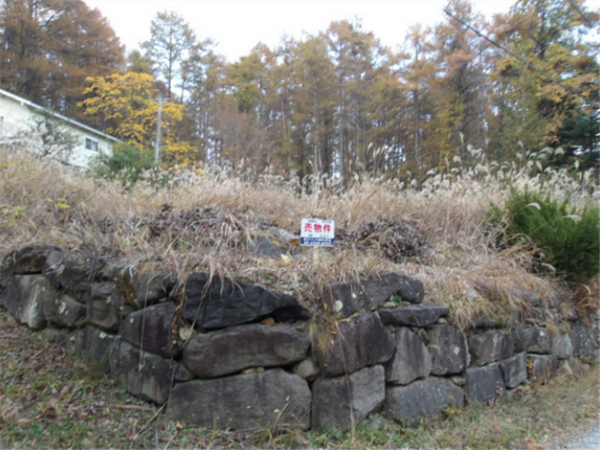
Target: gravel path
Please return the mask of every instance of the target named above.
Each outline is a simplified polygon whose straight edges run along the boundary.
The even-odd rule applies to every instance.
[[[600,427],[596,427],[588,431],[587,431],[582,435],[569,437],[560,443],[556,448],[560,449],[577,450],[600,450]]]

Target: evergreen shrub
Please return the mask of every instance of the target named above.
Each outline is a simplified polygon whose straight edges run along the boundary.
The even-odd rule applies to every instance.
[[[528,190],[522,191],[513,188],[503,212],[496,206],[490,215],[497,220],[503,215],[506,223],[506,228],[501,237],[511,244],[522,242],[532,244],[537,251],[539,262],[551,265],[562,278],[569,282],[584,283],[599,272],[600,258],[600,245],[599,212],[598,206],[589,204],[578,207],[569,205],[569,198],[562,201],[552,198],[549,194],[545,196],[541,193]]]
[[[112,155],[104,154],[100,154],[93,163],[91,167],[92,174],[97,178],[103,178],[119,181],[124,187],[131,186],[140,181],[147,181],[154,186],[163,186],[169,181],[169,177],[158,168],[154,164],[152,152],[148,151],[142,151],[134,146],[124,144],[115,146]]]

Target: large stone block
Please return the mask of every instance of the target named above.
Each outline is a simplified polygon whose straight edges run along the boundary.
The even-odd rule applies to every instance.
[[[393,338],[389,331],[384,327],[376,313],[369,313],[347,321],[339,322],[336,334],[332,334],[327,347],[316,345],[313,350],[322,373],[329,377],[335,377],[347,373],[352,373],[364,367],[373,365],[386,363],[393,355],[395,348]]]
[[[519,329],[516,334],[517,338],[520,342],[518,347],[521,351],[525,351],[529,353],[548,354],[552,352],[552,338],[546,329],[542,327],[534,327]]]
[[[33,329],[43,329],[46,325],[46,320],[43,313],[43,304],[52,300],[58,295],[42,275],[14,275],[8,279],[5,289],[0,295],[0,304],[10,313],[14,316],[22,323],[26,324]]]
[[[461,373],[467,368],[469,355],[468,352],[467,340],[464,334],[456,327],[444,325],[433,325],[427,332],[429,339],[428,349],[432,358],[432,375],[448,375]]]
[[[117,337],[116,335],[107,333],[91,325],[88,325],[83,328],[75,330],[69,338],[67,346],[74,354],[88,364],[105,372],[110,372],[109,357],[109,349],[112,343]]]
[[[385,309],[380,310],[379,314],[382,321],[385,325],[404,326],[425,327],[434,324],[440,317],[449,315],[449,306],[433,305],[429,304],[425,305],[420,305],[410,305],[402,307]]]
[[[472,336],[468,339],[469,349],[472,359],[472,364],[479,366],[492,362],[503,360],[513,356],[513,352],[514,344],[512,335],[498,330],[493,330]]]
[[[309,334],[284,325],[274,325],[248,324],[208,333],[198,336],[187,345],[183,353],[183,361],[187,368],[201,378],[211,378],[231,374],[252,367],[267,367],[284,366],[298,362],[307,357],[310,344]]]
[[[500,368],[506,387],[511,389],[516,387],[527,379],[527,368],[526,353],[522,352],[499,363],[498,366]]]
[[[337,302],[341,302],[341,309],[335,308],[341,316],[348,317],[358,312],[368,312],[378,309],[389,299],[395,295],[401,296],[403,300],[412,303],[421,303],[424,296],[424,289],[421,281],[396,272],[383,272],[378,276],[363,280],[359,283],[340,283],[331,285],[324,289],[322,299],[332,310]]]
[[[376,366],[364,368],[350,375],[333,378],[323,378],[316,380],[312,387],[313,395],[311,428],[319,430],[337,429],[343,431],[350,430],[371,413],[381,406],[385,398],[385,381],[384,370],[382,366]]]
[[[394,338],[396,346],[396,351],[393,357],[386,365],[386,379],[388,383],[406,385],[418,378],[422,378],[426,377],[430,374],[432,366],[431,356],[421,338],[407,328],[401,328],[395,332]]]
[[[590,329],[578,322],[574,324],[570,336],[573,348],[573,355],[584,360],[593,360],[595,356],[598,346]]]
[[[155,273],[144,271],[139,271],[133,268],[129,268],[122,271],[119,282],[122,291],[129,297],[128,301],[138,309],[145,308],[160,302],[162,300],[167,299],[177,280],[174,274],[159,273]]]
[[[109,357],[111,376],[117,380],[128,392],[140,398],[160,404],[164,404],[169,397],[174,370],[170,362],[159,356],[142,351],[122,339],[116,338],[110,347]]]
[[[468,399],[472,403],[486,403],[500,397],[506,393],[506,387],[499,367],[495,366],[485,366],[487,367],[468,368],[465,375],[466,380],[465,393]]]
[[[53,278],[58,278],[61,287],[75,298],[82,293],[88,292],[101,266],[100,262],[96,256],[92,254],[82,253],[75,253],[71,254],[65,253],[61,255],[53,254],[52,261],[47,261],[43,271],[46,273],[51,273]],[[49,267],[52,262],[52,269]]]
[[[49,254],[54,251],[60,251],[59,247],[51,245],[33,245],[31,246],[27,246],[12,252],[3,258],[2,263],[2,267],[9,270],[10,273],[21,274],[41,274],[43,267]]]
[[[47,297],[43,303],[43,311],[45,319],[49,322],[59,327],[74,328],[81,325],[85,319],[86,310],[86,306],[76,301],[66,294],[60,294],[56,293],[56,295]]]
[[[114,332],[118,331],[125,316],[134,309],[124,303],[123,295],[119,291],[116,283],[106,282],[100,282],[91,284],[91,292],[87,301],[87,315],[89,322],[107,331]]]
[[[535,384],[545,384],[554,377],[559,367],[558,360],[552,356],[549,355],[527,354],[528,373],[527,373],[529,381]]]
[[[259,286],[236,280],[214,276],[210,279],[206,273],[191,273],[185,286],[185,301],[183,313],[183,317],[198,328],[208,330],[223,328],[257,321],[269,317],[282,321],[306,320],[311,317],[308,309],[292,296],[271,291]]]
[[[196,380],[176,385],[172,391],[167,408],[167,417],[172,420],[176,420],[213,429],[226,429],[239,430],[260,429],[277,424],[283,426],[296,427],[303,430],[309,429],[310,423],[311,393],[306,381],[297,375],[290,374],[280,369],[272,369],[265,372],[206,380]]]
[[[176,319],[176,312],[177,306],[171,302],[156,305],[130,313],[123,321],[120,328],[120,333],[123,339],[145,351],[157,354],[166,358],[177,357],[181,352],[178,329],[179,325]]]
[[[558,359],[562,360],[570,358],[573,353],[573,348],[570,336],[569,334],[562,334],[553,338],[552,343],[552,355]]]
[[[462,408],[464,404],[464,395],[462,389],[446,378],[430,377],[423,380],[419,380],[407,386],[388,386],[386,390],[386,397],[383,408],[384,412],[397,422],[410,427],[418,426],[421,422],[438,418],[446,408],[453,406]]]

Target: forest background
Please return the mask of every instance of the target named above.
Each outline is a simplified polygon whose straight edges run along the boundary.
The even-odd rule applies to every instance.
[[[469,0],[449,0],[444,21],[432,27],[414,26],[407,34],[404,46],[396,52],[382,45],[374,34],[363,30],[359,19],[332,22],[326,30],[300,39],[285,37],[273,49],[261,43],[236,62],[227,62],[210,39],[201,39],[180,14],[160,11],[151,22],[151,38],[127,54],[105,17],[81,0],[0,0],[0,87],[122,139],[129,146],[151,155],[156,131],[159,97],[166,98],[162,110],[162,163],[166,168],[218,166],[231,171],[258,174],[267,170],[285,177],[331,177],[346,185],[358,174],[422,181],[429,173],[450,171],[455,164],[472,164],[469,146],[479,149],[492,161],[514,161],[526,152],[561,147],[563,152],[554,152],[550,166],[584,170],[598,165],[599,143],[598,43],[589,38],[600,17],[581,0],[518,0],[507,13],[488,19],[474,11]]]

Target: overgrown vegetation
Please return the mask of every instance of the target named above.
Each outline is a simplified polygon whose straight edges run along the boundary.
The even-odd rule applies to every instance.
[[[155,166],[153,156],[149,151],[125,144],[120,144],[114,146],[113,153],[109,155],[102,153],[91,163],[90,173],[95,177],[98,178],[118,181],[123,187],[130,187],[138,182],[145,181],[156,187],[167,186],[169,179],[169,175]]]
[[[531,250],[536,256],[538,268],[542,271],[551,271],[566,281],[584,283],[599,272],[600,237],[598,205],[585,203],[580,206],[571,206],[568,197],[562,200],[553,199],[550,194],[543,196],[540,192],[528,191],[519,191],[513,188],[503,211],[497,206],[493,213],[498,217],[505,214],[507,228],[502,237],[513,245],[520,243],[532,246]]]

